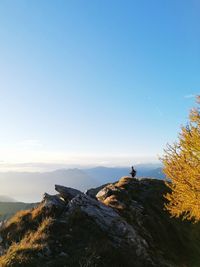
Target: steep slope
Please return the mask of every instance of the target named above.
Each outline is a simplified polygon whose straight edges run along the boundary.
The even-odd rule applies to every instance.
[[[125,267],[197,267],[200,261],[200,224],[193,224],[170,218],[167,212],[163,210],[163,195],[168,190],[163,181],[148,179],[137,180],[127,177],[123,177],[117,182],[95,190],[90,190],[85,194],[77,190],[61,186],[55,186],[59,195],[51,196],[46,193],[43,200],[36,208],[18,213],[4,224],[0,229],[1,241],[1,248],[0,267],[30,266],[81,267],[98,267],[102,266]]]

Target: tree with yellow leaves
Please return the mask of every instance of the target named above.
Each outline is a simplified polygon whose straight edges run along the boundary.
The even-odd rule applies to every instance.
[[[164,172],[171,182],[166,182],[167,186],[171,189],[165,196],[168,201],[165,206],[172,216],[176,217],[180,217],[180,216],[184,219],[192,220],[196,221],[196,222],[200,220],[200,110],[199,106],[191,110],[189,118],[189,122],[187,126],[181,128],[181,132],[179,135],[178,141],[172,145],[168,145],[166,150],[164,150],[164,155],[162,159],[164,166]],[[200,105],[200,96],[198,96],[197,101]]]

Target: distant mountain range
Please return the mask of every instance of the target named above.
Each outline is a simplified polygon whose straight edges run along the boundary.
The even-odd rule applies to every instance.
[[[99,185],[103,183],[113,182],[123,176],[129,176],[130,170],[130,168],[126,167],[120,168],[122,167],[105,167],[101,166],[103,167],[97,167],[88,169],[84,169],[84,171],[94,179],[98,184]],[[162,172],[162,168],[160,164],[140,164],[135,166],[135,168],[137,172],[136,176],[139,177],[150,177],[160,179],[164,179],[165,177],[164,173]]]
[[[18,201],[29,202],[37,202],[41,199],[44,192],[54,193],[53,187],[56,184],[68,185],[66,186],[78,188],[83,191],[90,187],[96,186],[96,182],[85,172],[79,169],[61,169],[63,170],[58,170],[50,172],[42,172],[44,173],[36,172],[0,172],[0,194],[8,195],[8,196],[18,200]]]
[[[12,202],[14,198],[19,201],[30,202],[37,202],[41,199],[44,192],[55,193],[52,189],[55,184],[61,184],[70,187],[76,188],[82,191],[84,191],[90,188],[99,186],[105,183],[113,182],[119,179],[120,177],[129,175],[130,169],[126,167],[122,168],[116,167],[105,167],[98,167],[83,169],[61,169],[49,172],[0,172],[0,194],[4,195],[8,195],[11,199],[5,202]],[[163,179],[165,177],[162,171],[161,165],[157,164],[141,164],[135,166],[137,173],[137,177],[151,177],[159,179]],[[1,202],[1,196],[0,199]]]
[[[16,200],[15,199],[4,195],[0,195],[0,202],[16,202]]]

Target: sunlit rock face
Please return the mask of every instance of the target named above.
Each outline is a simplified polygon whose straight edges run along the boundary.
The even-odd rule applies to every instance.
[[[32,266],[36,267],[43,266],[68,266],[72,267],[83,266],[94,267],[107,266],[120,267],[124,266],[133,267],[178,267],[182,266],[189,267],[197,266],[200,261],[200,234],[200,226],[170,218],[169,214],[163,209],[164,201],[163,195],[168,191],[163,181],[151,179],[137,179],[129,177],[123,177],[117,182],[89,190],[85,193],[72,188],[56,185],[55,188],[58,194],[52,195],[45,193],[42,202],[30,210],[20,212],[1,225],[0,232],[0,266]]]

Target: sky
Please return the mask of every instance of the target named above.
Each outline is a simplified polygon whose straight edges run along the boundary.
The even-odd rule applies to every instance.
[[[3,0],[0,3],[0,144],[0,169],[19,164],[55,164],[104,165],[128,165],[141,162],[154,161],[162,154],[167,142],[171,143],[176,140],[181,125],[187,124],[189,110],[195,105],[195,96],[200,92],[200,2],[196,0],[171,0],[165,1],[155,0],[149,1],[123,0],[62,0],[56,1],[48,0],[21,0],[17,1]]]

